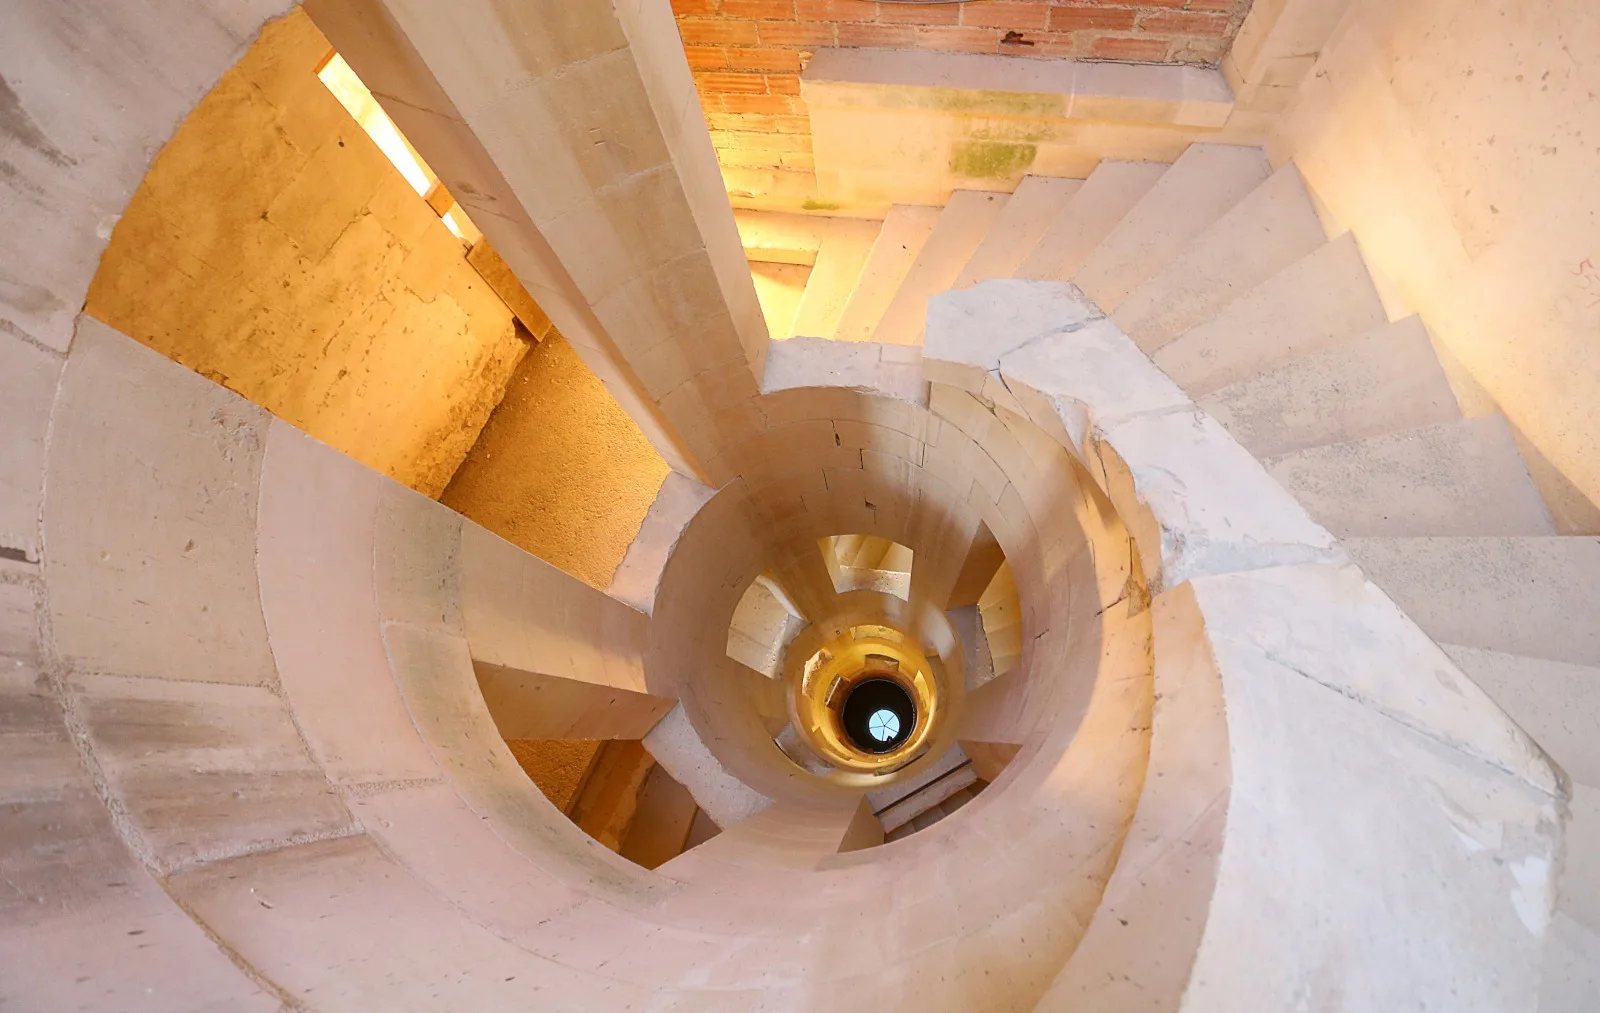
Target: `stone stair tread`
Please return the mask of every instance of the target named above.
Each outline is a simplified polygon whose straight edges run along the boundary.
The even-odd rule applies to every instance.
[[[1600,930],[1590,928],[1558,909],[1548,929],[1538,1013],[1591,1013],[1596,1007],[1596,997],[1600,995]]]
[[[942,209],[931,207],[896,205],[888,213],[835,328],[835,338],[848,341],[869,341],[937,225]]]
[[[1323,227],[1297,168],[1289,162],[1185,246],[1175,258],[1124,300],[1113,315],[1115,321],[1147,354],[1209,318],[1222,306],[1323,245],[1326,239]]]
[[[1151,358],[1192,397],[1199,398],[1258,373],[1272,369],[1383,325],[1388,318],[1352,235],[1345,234],[1289,266],[1221,309],[1216,315],[1157,350]]]
[[[1301,450],[1262,462],[1276,480],[1298,498],[1315,520],[1337,536],[1534,536],[1555,534],[1554,525],[1503,416],[1495,415],[1446,422],[1432,426]]]
[[[885,833],[889,833],[915,820],[924,813],[940,804],[953,795],[972,786],[979,779],[970,764],[949,774],[938,781],[913,793],[908,792],[903,795],[904,800],[883,811],[878,817]]]
[[[1254,147],[1199,143],[1191,145],[1098,245],[1072,279],[1106,312],[1114,311],[1128,295],[1163,268],[1191,241],[1237,204],[1272,173],[1264,151]]]
[[[1099,163],[1064,209],[1049,226],[1042,237],[1018,268],[1016,277],[1030,280],[1067,281],[1075,274],[1103,239],[1156,183],[1169,166],[1161,163],[1106,160]]]
[[[1198,404],[1220,422],[1247,450],[1259,457],[1276,456],[1298,450],[1450,421],[1462,417],[1450,384],[1421,319],[1414,316],[1378,328],[1270,370],[1251,376],[1198,399]]]
[[[1584,666],[1446,643],[1440,645],[1462,670],[1500,706],[1517,724],[1540,744],[1574,781],[1600,787],[1600,666]]]
[[[1009,195],[982,191],[956,191],[940,214],[938,223],[888,305],[870,339],[878,344],[920,344],[925,324],[927,300],[937,293],[948,290],[1003,211]]]
[[[1450,537],[1347,538],[1342,543],[1354,561],[1435,641],[1578,665],[1600,666],[1600,553],[1600,538],[1568,536],[1476,538]]]
[[[867,792],[867,799],[875,810],[883,809],[903,798],[910,796],[932,782],[968,762],[969,758],[959,745],[953,745],[935,762],[912,777],[886,788]]]
[[[847,305],[860,279],[871,251],[883,226],[882,221],[840,218],[831,220],[822,238],[811,273],[797,310],[792,330],[798,336],[834,338]]]
[[[735,209],[735,221],[747,259],[753,262],[813,266],[828,226],[828,219],[806,214],[742,209]]]
[[[1032,175],[1025,177],[1007,202],[1004,209],[952,284],[951,288],[963,288],[982,281],[1011,276],[1034,249],[1051,225],[1064,210],[1083,185],[1084,180]]]

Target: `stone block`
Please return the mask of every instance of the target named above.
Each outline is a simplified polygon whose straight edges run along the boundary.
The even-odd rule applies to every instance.
[[[44,476],[45,443],[49,417],[63,365],[61,358],[45,348],[7,335],[0,339],[0,376],[4,376],[5,396],[0,399],[0,430],[10,434],[0,449],[0,551],[8,556],[36,562],[39,558],[39,509]]]
[[[270,424],[261,487],[258,572],[269,639],[280,681],[300,729],[319,764],[336,783],[435,777],[436,767],[418,737],[392,678],[382,640],[374,563],[376,525],[383,489],[392,482],[276,419]],[[449,541],[431,547],[450,551]]]
[[[1553,772],[1511,771],[1443,734],[1435,723],[1410,727],[1395,719],[1394,692],[1419,692],[1435,706],[1452,695],[1448,686],[1417,672],[1400,653],[1374,649],[1370,672],[1387,687],[1383,698],[1348,693],[1344,653],[1360,644],[1341,639],[1337,653],[1316,645],[1325,634],[1304,620],[1341,614],[1351,607],[1338,595],[1260,597],[1249,604],[1214,592],[1270,575],[1197,579],[1195,591],[1223,685],[1234,779],[1216,887],[1185,1003],[1224,1006],[1246,989],[1271,1008],[1293,1003],[1309,986],[1360,1008],[1459,1007],[1463,996],[1484,1010],[1521,1008],[1538,989],[1540,954],[1553,903],[1561,798],[1529,783],[1551,784]],[[1459,717],[1482,727],[1505,719],[1482,698],[1461,698]],[[1359,970],[1316,985],[1329,953]],[[1258,916],[1267,903],[1288,916],[1263,929]]]
[[[83,671],[261,685],[275,680],[255,575],[256,504],[268,415],[241,398],[85,316],[64,378],[47,463],[51,502],[44,515],[44,535],[55,546],[45,568],[53,632],[61,658]]]
[[[771,805],[772,801],[731,775],[708,748],[681,705],[674,707],[651,731],[643,742],[651,756],[677,781],[688,789],[697,803],[720,827],[727,828],[752,816]]]
[[[381,617],[387,621],[398,621],[460,635],[463,628],[460,601],[460,539],[465,520],[460,514],[422,495],[393,483],[381,484],[374,535],[374,568],[375,596]]]
[[[364,835],[274,851],[209,866],[172,879],[172,891],[243,958],[300,1000],[337,1007],[370,1008],[404,1005],[422,991],[447,1008],[489,1008],[554,1002],[576,1008],[593,999],[604,987],[600,981],[553,961],[539,960],[451,907],[383,853]]]
[[[182,867],[299,839],[348,834],[351,820],[322,773],[308,755],[285,702],[266,688],[213,683],[82,675],[73,679],[73,691],[94,751],[110,787],[162,868]]]

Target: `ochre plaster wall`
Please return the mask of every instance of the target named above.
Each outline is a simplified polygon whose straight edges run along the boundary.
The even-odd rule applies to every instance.
[[[602,384],[561,337],[553,331],[523,361],[481,435],[441,500],[509,541],[600,589],[608,586],[668,472],[668,466]]]
[[[531,739],[510,739],[507,744],[523,770],[558,809],[569,816],[604,741],[598,740],[570,739],[535,740]]]
[[[201,102],[161,152],[114,231],[87,299],[87,312],[253,401],[340,451],[433,497],[442,492],[487,419],[530,343],[518,334],[509,311],[465,260],[465,250],[314,74],[330,45],[299,10],[265,28],[260,39]]]
[[[1565,532],[1600,533],[1600,369],[1595,336],[1600,330],[1600,139],[1594,110],[1600,91],[1600,7],[1586,0],[1355,0],[1285,117],[1274,151],[1277,160],[1292,157],[1335,221],[1353,231],[1394,315],[1418,311],[1441,344],[1469,371],[1538,450],[1527,456]]]

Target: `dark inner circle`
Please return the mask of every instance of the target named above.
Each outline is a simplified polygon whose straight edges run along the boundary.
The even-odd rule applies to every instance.
[[[916,720],[915,704],[906,689],[892,679],[874,678],[862,681],[850,690],[841,708],[841,722],[846,735],[853,745],[864,752],[876,754],[892,752],[911,736]],[[883,711],[891,712],[898,723],[898,728],[887,740],[874,733],[874,716]],[[875,725],[881,732],[885,720],[880,716]]]

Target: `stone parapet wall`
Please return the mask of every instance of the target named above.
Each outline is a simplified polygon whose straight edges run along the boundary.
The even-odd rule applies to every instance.
[[[1216,64],[1225,56],[1253,0],[1121,0],[1060,3],[1044,0],[925,4],[874,3],[867,0],[673,0],[672,5],[721,165],[727,170],[763,170],[796,175],[789,185],[799,187],[814,170],[807,105],[801,96],[799,76],[814,51],[825,48],[856,48],[1151,63]]]

